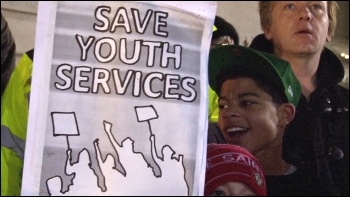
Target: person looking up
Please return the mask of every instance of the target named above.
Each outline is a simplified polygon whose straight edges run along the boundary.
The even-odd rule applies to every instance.
[[[283,157],[287,162],[297,166],[309,166],[310,172],[321,179],[341,195],[349,195],[349,90],[339,85],[344,76],[344,68],[341,62],[334,53],[325,46],[333,36],[336,28],[338,4],[334,1],[259,1],[259,10],[261,26],[264,33],[255,37],[249,47],[273,54],[289,62],[302,88],[302,95],[296,110],[296,114],[284,136],[283,149]]]

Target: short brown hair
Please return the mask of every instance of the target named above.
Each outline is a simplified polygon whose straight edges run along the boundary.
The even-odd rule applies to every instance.
[[[268,28],[271,23],[271,13],[273,6],[274,1],[259,1],[259,7],[260,21],[262,29]],[[337,10],[339,7],[336,1],[327,1],[327,12],[329,20],[328,35],[332,37],[334,34],[336,26],[337,20]]]

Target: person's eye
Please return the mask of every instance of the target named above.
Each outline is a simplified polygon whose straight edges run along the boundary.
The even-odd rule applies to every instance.
[[[294,9],[295,5],[293,4],[288,4],[284,6],[284,9],[289,10],[290,10]]]
[[[323,6],[320,4],[312,4],[311,6],[312,10],[317,10],[315,11],[321,10],[322,11],[323,10]]]
[[[226,104],[219,104],[219,109],[227,109],[228,107],[228,105]]]
[[[216,190],[209,196],[225,196],[224,192],[220,190]]]
[[[256,103],[256,102],[249,100],[243,100],[240,102],[242,106],[247,107],[252,105]]]

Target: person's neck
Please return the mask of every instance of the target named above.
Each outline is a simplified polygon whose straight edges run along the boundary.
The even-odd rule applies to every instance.
[[[301,85],[303,95],[305,96],[308,101],[309,99],[311,94],[316,88],[316,74],[320,59],[321,51],[320,53],[309,55],[311,54],[291,54],[293,55],[284,54],[276,55],[283,59],[289,62],[291,65],[293,71]]]
[[[254,155],[257,159],[261,165],[265,175],[284,175],[289,169],[291,165],[286,162],[282,159],[282,145],[277,145],[279,146],[271,146],[261,151]]]

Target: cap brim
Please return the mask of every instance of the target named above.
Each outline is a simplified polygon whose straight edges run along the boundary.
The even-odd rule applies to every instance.
[[[264,53],[251,49],[247,47],[233,45],[229,45],[225,46],[221,46],[210,49],[208,70],[209,76],[209,84],[212,89],[219,95],[220,88],[218,85],[218,75],[222,76],[226,74],[233,73],[250,73],[254,76],[255,75],[272,84],[284,93],[285,89],[284,84],[281,77],[279,73],[284,73],[286,69],[290,69],[288,62],[282,60],[278,58],[273,55]],[[279,71],[277,71],[274,64],[278,64]],[[288,100],[288,97],[285,98]]]

